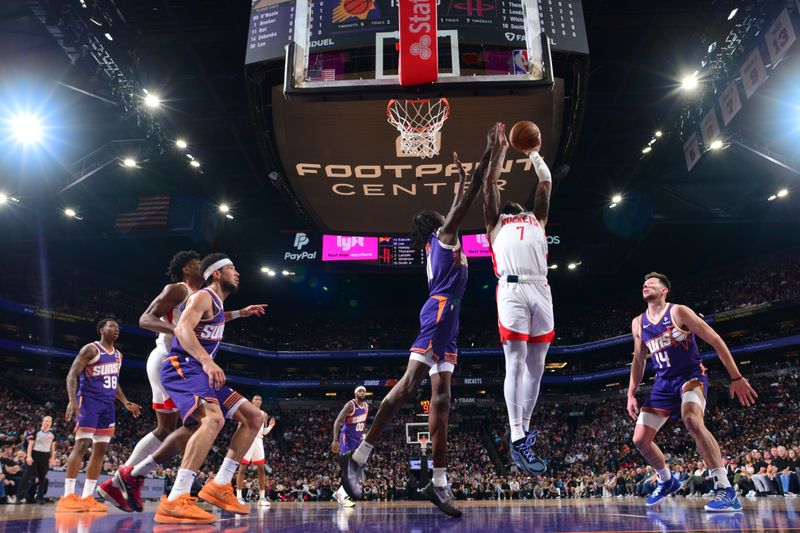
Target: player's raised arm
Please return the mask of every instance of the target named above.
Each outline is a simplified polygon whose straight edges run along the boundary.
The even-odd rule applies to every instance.
[[[332,453],[339,453],[339,445],[338,438],[341,427],[346,417],[352,415],[355,411],[355,407],[353,401],[348,401],[344,406],[337,417],[333,425],[333,438],[331,446]]]
[[[141,316],[139,320],[139,326],[145,329],[158,333],[172,334],[174,330],[174,325],[162,320],[170,311],[181,304],[187,296],[187,287],[182,284],[175,283],[166,285],[162,291],[150,304]]]
[[[710,345],[715,351],[728,372],[731,381],[730,388],[730,398],[736,397],[743,406],[753,405],[758,395],[741,373],[733,357],[724,341],[714,329],[703,320],[691,309],[683,305],[674,305],[673,310],[673,316],[677,326],[693,333]]]
[[[458,158],[457,152],[453,154],[454,161],[459,171],[460,177],[457,192],[452,206],[446,217],[439,234],[439,239],[443,244],[452,246],[458,241],[458,228],[474,202],[480,191],[483,183],[485,165],[483,158],[489,159],[487,154],[491,154],[491,146],[487,145],[487,148],[481,161],[473,172],[470,184],[465,193],[463,188],[467,178],[467,173]]]
[[[628,400],[627,407],[628,412],[632,419],[636,420],[639,414],[639,406],[635,394],[643,378],[646,364],[647,351],[642,341],[640,333],[641,327],[641,316],[634,318],[631,325],[634,344],[633,361],[632,361],[629,387],[627,395]]]
[[[550,200],[552,188],[552,175],[547,165],[536,149],[528,154],[531,159],[535,173],[539,179],[535,195],[533,213],[539,221],[542,226],[546,226],[549,214]]]
[[[69,422],[73,415],[77,418],[80,413],[80,407],[77,398],[78,378],[92,359],[93,359],[99,354],[95,344],[91,343],[86,345],[81,349],[71,365],[66,381],[68,397],[68,405],[65,414],[65,421]]]
[[[505,160],[505,156],[509,145],[505,133],[505,125],[502,123],[497,123],[493,130],[494,141],[489,164],[485,177],[483,189],[484,197],[484,218],[488,235],[492,232],[500,213],[500,193],[497,183]]]
[[[203,370],[209,377],[209,384],[217,389],[224,384],[226,379],[223,371],[213,360],[200,343],[194,333],[194,329],[204,315],[212,311],[212,299],[209,293],[201,290],[190,297],[178,323],[175,328],[174,333],[182,347],[203,366]]]

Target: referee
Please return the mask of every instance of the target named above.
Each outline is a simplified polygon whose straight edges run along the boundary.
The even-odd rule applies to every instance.
[[[19,499],[25,498],[30,504],[29,496],[31,492],[28,488],[29,479],[34,471],[38,480],[37,499],[39,503],[45,504],[46,478],[49,467],[55,465],[55,440],[54,435],[50,429],[52,425],[52,417],[46,415],[42,420],[41,429],[33,435],[28,435],[28,442],[26,462],[27,466],[20,483],[20,489],[25,491],[24,494],[18,494]]]

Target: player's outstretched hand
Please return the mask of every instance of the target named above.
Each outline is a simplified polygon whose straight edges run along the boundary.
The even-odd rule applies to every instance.
[[[269,428],[273,428],[276,424],[276,420],[275,418],[271,418],[269,421],[268,426]]]
[[[135,417],[133,418],[138,418],[141,414],[141,409],[142,409],[140,405],[130,401],[127,401],[124,406],[128,410]]]
[[[212,360],[210,360],[203,364],[203,371],[209,376],[209,386],[211,386],[217,391],[226,381],[226,377],[224,371]]]
[[[758,396],[756,392],[751,386],[747,380],[743,378],[736,381],[731,382],[730,387],[730,395],[731,399],[738,398],[742,406],[750,406],[755,404],[755,401]]]
[[[503,122],[499,122],[497,127],[498,131],[497,136],[498,134],[498,143],[500,147],[508,149],[509,142],[505,132],[505,125]]]
[[[66,409],[65,416],[65,422],[69,422],[74,415],[76,419],[80,416],[80,407],[75,403],[70,401]]]
[[[627,409],[629,415],[633,420],[637,420],[640,410],[639,405],[637,399],[633,396],[628,396]]]
[[[334,439],[332,442],[331,446],[331,450],[334,454],[338,454],[340,450],[340,446],[338,440]]]
[[[250,305],[240,310],[240,317],[244,317],[255,316],[260,317],[265,315],[267,304],[253,304],[255,305]]]

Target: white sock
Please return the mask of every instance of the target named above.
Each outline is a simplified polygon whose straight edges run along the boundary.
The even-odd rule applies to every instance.
[[[151,432],[149,433],[138,442],[124,466],[134,466],[138,464],[147,457],[156,452],[163,442],[160,440]]]
[[[344,497],[347,497],[347,494],[343,486],[340,486],[338,490],[336,492],[337,500],[338,500]]]
[[[260,489],[259,491],[260,499],[262,500],[266,499],[265,489]]]
[[[541,382],[545,366],[545,359],[550,343],[527,343],[527,356],[525,362],[526,366],[523,378],[524,401],[523,404],[523,429],[527,432],[530,428],[530,420],[538,399],[540,391]]]
[[[525,362],[527,354],[527,342],[515,340],[503,342],[503,349],[505,353],[506,373],[504,384],[504,392],[508,413],[509,422],[511,427],[511,442],[524,438],[524,432],[522,423],[524,400],[524,393],[523,382],[525,370]]]
[[[146,458],[135,465],[131,472],[132,475],[138,477],[142,477],[147,475],[157,468],[159,466],[157,462],[153,459],[152,455],[148,455]]]
[[[93,495],[97,483],[96,479],[92,480],[86,479],[83,488],[82,498],[86,498]]]
[[[64,495],[67,496],[75,493],[76,479],[77,478],[66,478],[65,481],[64,490],[65,488]]]
[[[219,470],[214,479],[214,482],[218,484],[223,485],[230,483],[240,463],[227,457],[226,456],[221,465]]]
[[[242,489],[238,489],[236,490],[237,498],[239,499],[243,499],[242,493]]]
[[[713,477],[715,482],[714,485],[715,489],[723,488],[727,488],[731,487],[725,468],[719,467],[720,468],[710,469],[709,474]]]
[[[444,487],[447,485],[446,468],[442,467],[442,468],[433,467],[433,483],[434,487]]]
[[[362,441],[358,448],[354,452],[352,456],[353,460],[361,465],[365,465],[373,448],[373,446],[366,441]]]
[[[188,469],[180,468],[176,476],[174,484],[168,497],[168,501],[174,501],[181,495],[190,493],[193,482],[196,476],[196,473]]]
[[[665,482],[670,480],[672,476],[670,471],[666,463],[662,469],[656,469],[657,477],[658,475],[659,482]]]

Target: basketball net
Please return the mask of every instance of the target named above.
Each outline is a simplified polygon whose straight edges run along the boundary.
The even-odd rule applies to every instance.
[[[425,449],[426,450],[429,440],[429,439],[423,436],[419,440],[419,442],[424,453]]]
[[[436,136],[449,116],[450,108],[446,98],[438,99],[404,100],[391,99],[387,106],[387,120],[399,131],[401,138],[401,153],[424,158],[433,157],[439,153],[436,143]]]

